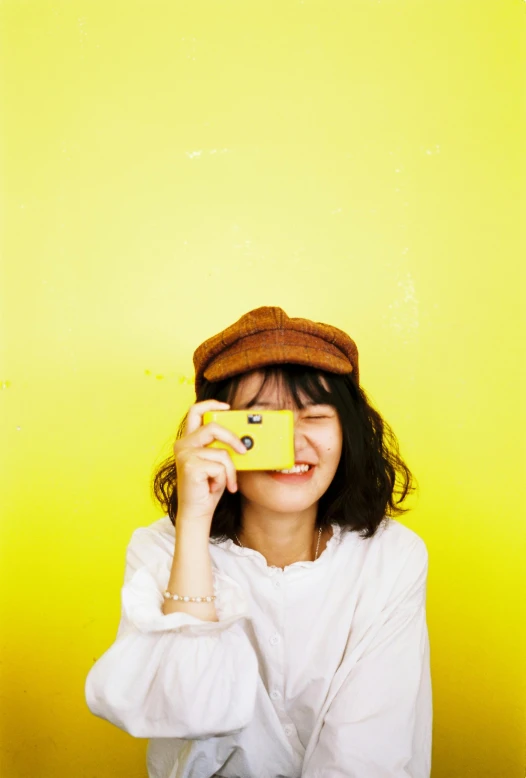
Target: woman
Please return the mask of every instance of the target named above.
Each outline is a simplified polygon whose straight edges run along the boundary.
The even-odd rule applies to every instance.
[[[154,490],[168,516],[134,532],[128,545],[121,620],[115,642],[91,669],[85,686],[90,711],[137,737],[150,738],[147,761],[150,778],[344,778],[430,778],[432,700],[426,615],[427,551],[422,538],[393,518],[412,486],[412,476],[399,454],[396,438],[360,389],[357,346],[347,334],[332,326],[288,317],[282,309],[265,307],[253,310],[195,351],[196,401],[181,424],[172,457],[155,475]],[[295,472],[236,471],[227,450],[207,447],[215,439],[242,453],[245,449],[239,438],[221,425],[201,423],[206,410],[289,408],[294,414]]]

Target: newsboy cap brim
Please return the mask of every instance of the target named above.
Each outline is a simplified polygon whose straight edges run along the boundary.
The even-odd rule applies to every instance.
[[[358,350],[354,341],[343,331],[330,325],[299,318],[291,318],[279,307],[262,307],[247,313],[235,323],[207,340],[196,349],[193,358],[195,370],[195,389],[197,395],[204,379],[216,382],[272,364],[299,364],[342,375],[352,373],[357,384],[359,383]]]

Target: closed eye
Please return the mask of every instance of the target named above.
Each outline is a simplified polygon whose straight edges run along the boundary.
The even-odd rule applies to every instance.
[[[307,416],[306,418],[311,420],[316,419],[320,419],[331,418],[328,416],[324,416],[320,415],[318,416]]]

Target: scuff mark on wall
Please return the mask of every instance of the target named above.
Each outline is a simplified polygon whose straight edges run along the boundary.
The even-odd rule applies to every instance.
[[[180,384],[194,385],[194,377],[183,374],[174,373],[162,374],[155,374],[149,369],[144,369],[144,375],[149,377],[153,375],[155,379],[159,381],[164,380],[176,380]]]

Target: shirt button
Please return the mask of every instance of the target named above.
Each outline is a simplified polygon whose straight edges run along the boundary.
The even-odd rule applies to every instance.
[[[274,587],[278,589],[281,587],[281,581],[278,579],[277,579],[273,581],[273,583]]]
[[[278,634],[276,633],[275,633],[270,637],[269,641],[271,645],[276,645],[280,642],[280,638]]]
[[[291,736],[292,735],[294,730],[292,726],[288,725],[287,724],[284,728],[284,731],[287,736]]]
[[[270,698],[273,700],[277,700],[281,698],[281,695],[279,691],[277,690],[272,690],[270,694]]]

